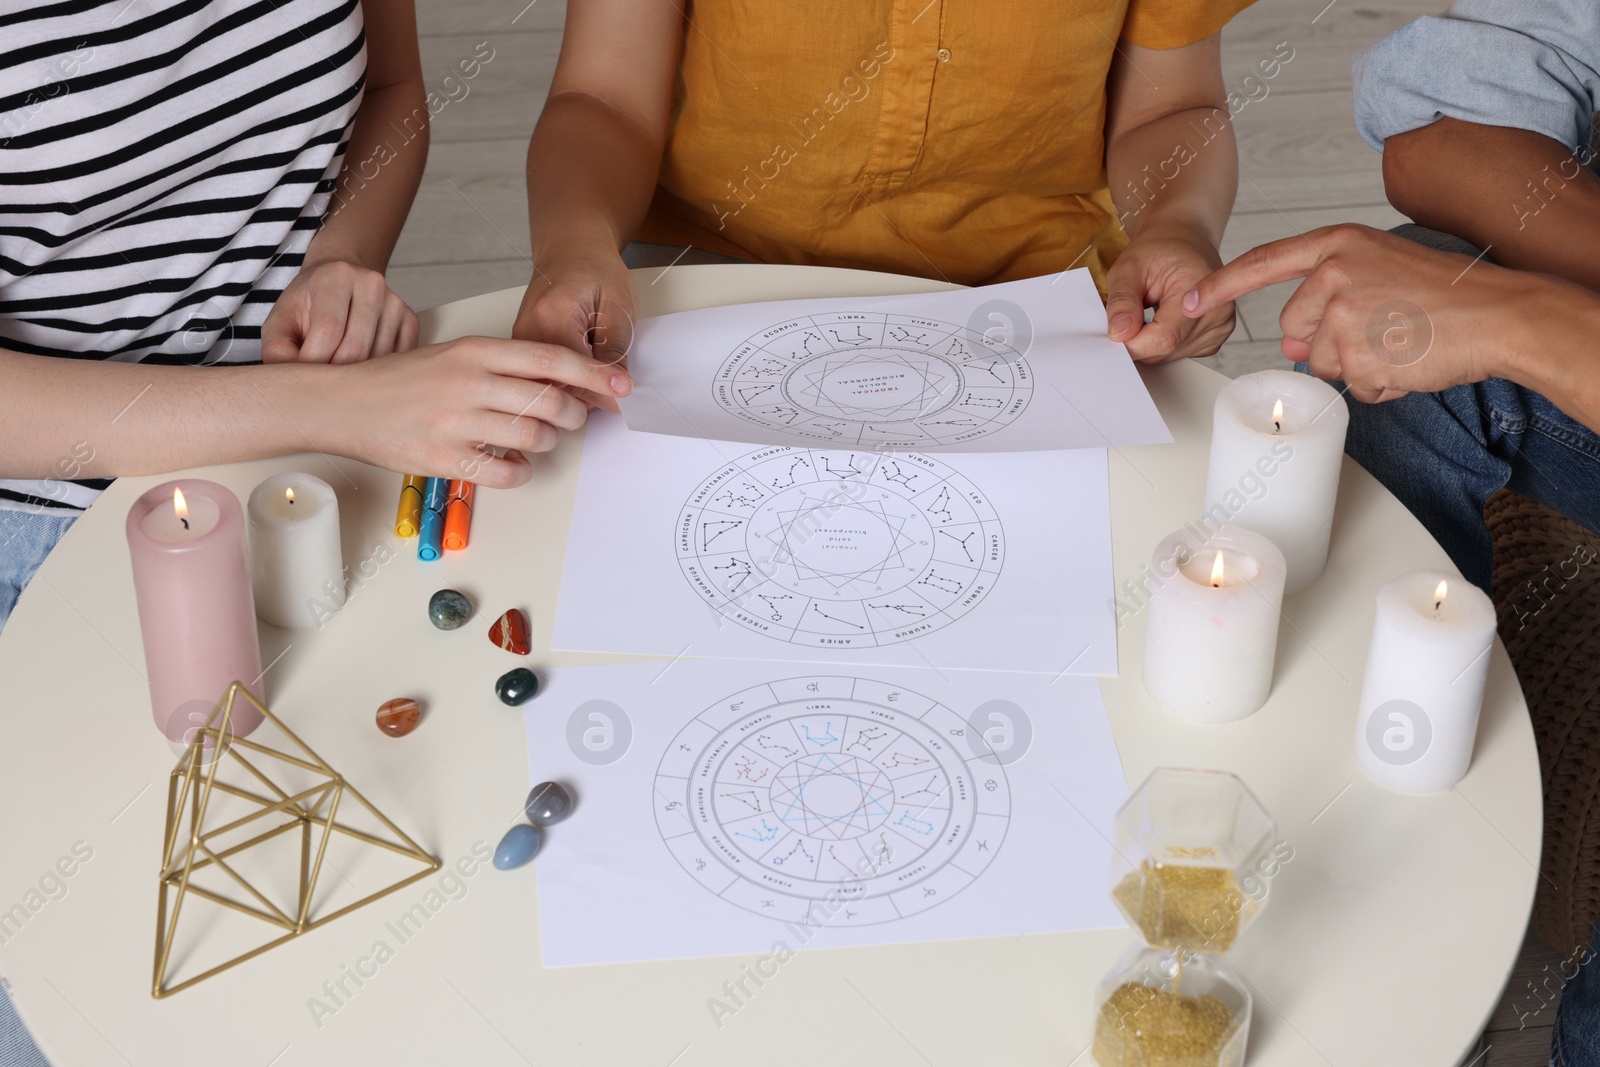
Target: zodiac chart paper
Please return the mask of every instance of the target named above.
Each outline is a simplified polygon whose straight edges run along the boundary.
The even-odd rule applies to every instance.
[[[1110,926],[1118,922],[1104,891],[1110,817],[1127,790],[1095,680],[1028,676],[879,669],[869,672],[794,674],[762,663],[682,663],[570,668],[539,710],[525,713],[533,779],[568,781],[582,800],[562,829],[563,863],[538,866],[542,958],[546,966],[771,950],[776,939],[792,947],[869,944]]]
[[[970,289],[887,297],[860,297],[745,304],[678,313],[640,320],[628,351],[635,389],[621,406],[630,428],[645,432],[750,443],[931,452],[1014,452],[1158,443],[1171,438],[1125,349],[1106,338],[1103,306],[1087,270]]]
[[[1010,796],[1003,765],[978,763],[963,752],[966,725],[957,714],[925,697],[866,678],[811,678],[775,681],[736,694],[691,720],[670,742],[655,775],[655,793],[667,801],[657,805],[657,829],[681,866],[707,889],[732,904],[785,921],[802,920],[811,906],[837,891],[849,900],[838,920],[851,926],[890,921],[931,908],[964,890],[1000,852],[1009,822]]]
[[[1098,451],[938,455],[779,446],[763,448],[634,432],[614,416],[597,413],[589,419],[552,645],[567,650],[859,665],[876,664],[1083,674],[1116,673],[1116,645],[1110,563],[1109,494],[1105,453]]]
[[[798,316],[765,329],[741,343],[716,372],[712,394],[722,409],[755,425],[834,445],[923,448],[971,441],[1012,424],[1025,411],[1033,393],[1032,371],[1025,357],[1007,344],[961,326],[919,316],[871,312],[837,312]]]
[[[987,497],[968,479],[947,464],[926,456],[777,448],[758,451],[724,467],[693,490],[677,523],[677,559],[690,586],[732,623],[779,640],[818,647],[862,647],[907,641],[947,625],[979,606],[1003,569],[1006,543],[1003,528]]]

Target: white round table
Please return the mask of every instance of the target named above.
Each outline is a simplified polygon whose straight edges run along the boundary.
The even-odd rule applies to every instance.
[[[734,1017],[715,1024],[706,1004],[745,961],[725,958],[549,970],[540,968],[534,870],[479,869],[390,960],[318,1019],[308,1006],[434,883],[428,879],[160,1002],[149,996],[159,859],[171,750],[151,724],[123,521],[131,501],[161,478],[120,478],[47,560],[0,638],[4,709],[0,716],[0,970],[39,1045],[56,1065],[475,1064],[812,1065],[817,1063],[1087,1065],[1094,985],[1135,936],[1129,929],[800,953]],[[1451,1067],[1478,1035],[1517,955],[1534,893],[1541,832],[1540,775],[1526,707],[1504,650],[1496,643],[1473,766],[1455,790],[1419,798],[1389,792],[1363,777],[1352,752],[1353,719],[1377,588],[1404,569],[1450,566],[1444,553],[1394,498],[1346,460],[1329,568],[1321,583],[1286,602],[1275,688],[1265,709],[1234,726],[1187,726],[1156,709],[1139,683],[1142,622],[1137,616],[1120,633],[1120,676],[1101,683],[1130,785],[1161,764],[1238,772],[1269,808],[1295,855],[1272,883],[1272,903],[1227,958],[1257,993],[1249,1064]],[[350,569],[393,550],[325,630],[293,636],[262,625],[268,700],[316,751],[447,867],[481,841],[493,848],[529,783],[521,717],[487,693],[506,657],[478,633],[442,648],[422,609],[432,591],[450,584],[489,602],[531,606],[535,658],[553,668],[607,657],[547,653],[581,445],[577,434],[537,462],[532,483],[510,493],[480,493],[471,549],[425,566],[392,535],[397,476],[320,453],[192,471],[245,495],[268,473],[300,469],[322,476],[339,492]],[[1211,409],[1223,377],[1190,362],[1143,372],[1177,444],[1110,451],[1116,580],[1135,579],[1159,537],[1200,513]],[[938,283],[851,271],[773,266],[683,266],[635,273],[645,315],[752,300],[927,291]],[[506,289],[425,313],[424,339],[508,332],[521,292]],[[373,726],[373,708],[397,694],[426,698],[429,717],[405,742],[385,740]],[[92,854],[58,882],[48,876],[75,849]]]

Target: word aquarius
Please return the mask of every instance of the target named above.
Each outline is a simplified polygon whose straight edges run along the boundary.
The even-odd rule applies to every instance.
[[[851,103],[858,103],[866,99],[870,92],[869,82],[878,76],[883,66],[894,58],[895,51],[887,40],[876,46],[870,58],[859,61],[856,66],[862,77],[849,74],[843,78],[838,89],[827,93],[820,107],[815,107],[797,123],[789,122],[787,127],[796,134],[801,147],[808,145],[822,133],[831,116],[837,116]],[[779,141],[773,148],[773,154],[756,165],[753,173],[750,164],[743,166],[744,181],[737,185],[731,180],[725,183],[729,191],[740,202],[738,207],[728,211],[722,201],[713,200],[710,205],[718,220],[718,231],[724,229],[727,219],[738,215],[770,181],[776,181],[782,173],[782,168],[798,157],[799,152],[788,143]],[[751,188],[752,181],[756,183],[756,188]]]

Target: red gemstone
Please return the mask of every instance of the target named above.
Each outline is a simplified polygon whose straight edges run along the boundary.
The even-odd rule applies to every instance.
[[[489,639],[499,647],[520,656],[529,654],[531,648],[530,637],[530,625],[527,617],[521,610],[513,609],[507,611],[494,622],[489,630]]]
[[[407,698],[397,698],[385,702],[376,711],[376,724],[387,735],[395,737],[405,736],[414,730],[420,721],[421,709],[417,701]]]

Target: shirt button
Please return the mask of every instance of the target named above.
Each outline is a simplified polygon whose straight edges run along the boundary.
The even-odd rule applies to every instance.
[[[937,53],[937,57],[940,62],[949,62],[952,56],[951,51],[947,48],[940,48]]]

